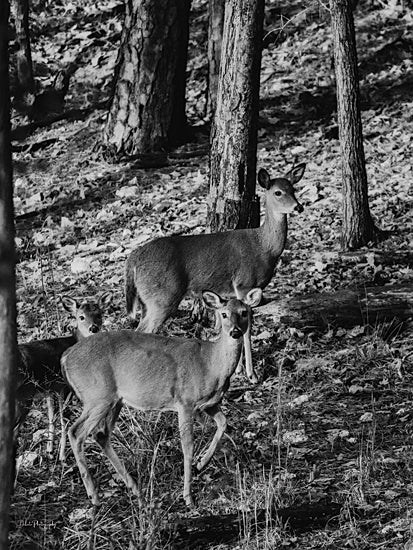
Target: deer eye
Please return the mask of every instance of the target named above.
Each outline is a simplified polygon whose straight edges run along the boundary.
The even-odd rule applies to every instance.
[[[275,196],[279,197],[280,196],[282,195],[282,192],[278,190],[279,191],[276,191],[274,192]]]
[[[227,313],[223,312],[222,311],[222,316],[223,318],[227,318]]]
[[[80,321],[84,321],[85,320],[85,316],[83,315],[79,315],[79,319]]]
[[[241,317],[247,317],[248,313],[248,312],[244,310],[241,315],[243,316]]]

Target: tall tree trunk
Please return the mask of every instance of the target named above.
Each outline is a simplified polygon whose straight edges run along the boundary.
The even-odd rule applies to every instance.
[[[115,74],[116,79],[111,106],[103,136],[104,147],[114,156],[131,155],[150,152],[167,148],[171,139],[176,140],[185,129],[185,78],[190,0],[127,0],[124,26]]]
[[[259,203],[255,194],[257,137],[260,73],[262,45],[262,31],[264,11],[264,0],[230,0],[226,3],[216,110],[211,135],[210,178],[210,203],[208,215],[209,227],[213,232],[231,228],[253,227],[259,225]]]
[[[8,548],[9,512],[9,505],[12,482],[12,467],[13,451],[12,434],[14,419],[14,367],[16,355],[16,315],[15,282],[14,226],[10,129],[10,111],[8,65],[8,24],[9,6],[8,1],[0,2],[0,80],[1,84],[0,89],[0,481],[0,550]]]
[[[209,0],[208,27],[208,79],[207,102],[206,114],[209,119],[213,120],[214,115],[216,108],[217,93],[219,76],[222,39],[224,20],[225,4],[224,0]]]
[[[28,0],[11,0],[11,7],[15,25],[16,39],[18,45],[17,56],[18,96],[23,97],[28,93],[34,93],[34,81],[30,43],[29,20],[29,4]]]
[[[376,237],[376,230],[369,210],[366,172],[359,98],[359,86],[357,70],[357,54],[355,38],[354,20],[350,0],[330,0],[334,46],[335,71],[336,77],[339,133],[341,149],[343,196],[343,212],[342,245],[345,250],[361,247]]]

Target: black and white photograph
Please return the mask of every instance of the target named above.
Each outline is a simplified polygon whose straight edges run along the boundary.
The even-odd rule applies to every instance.
[[[413,0],[0,0],[0,550],[413,550]]]

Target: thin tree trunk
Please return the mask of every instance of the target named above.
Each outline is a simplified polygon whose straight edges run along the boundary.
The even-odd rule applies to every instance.
[[[224,0],[209,0],[208,27],[208,79],[207,102],[206,114],[208,119],[213,120],[216,108],[217,94],[221,52],[222,39],[224,20],[225,4]]]
[[[9,7],[8,2],[0,2],[0,80],[1,84],[0,89],[0,481],[0,550],[4,550],[8,547],[9,511],[10,495],[12,484],[12,471],[13,449],[12,434],[14,418],[14,366],[16,354],[16,316],[15,283],[14,226],[13,212],[12,179],[10,134],[10,111],[8,65],[8,23]]]
[[[15,26],[17,45],[18,43],[18,50],[16,55],[17,59],[18,93],[18,97],[23,97],[25,94],[34,92],[34,81],[30,43],[29,20],[29,4],[28,0],[12,0],[11,5]]]
[[[341,149],[343,192],[343,212],[342,245],[345,250],[358,248],[366,244],[376,237],[376,230],[369,210],[366,172],[359,98],[359,86],[357,70],[357,55],[353,14],[349,0],[330,0],[334,46],[335,71],[336,77],[339,133]]]
[[[103,136],[104,148],[115,157],[145,153],[167,148],[172,137],[175,141],[185,128],[185,82],[186,54],[190,0],[127,0],[124,26],[115,74],[116,81],[111,106]]]
[[[221,61],[217,98],[217,105],[211,135],[210,182],[210,203],[208,215],[208,223],[211,230],[216,231],[232,228],[251,227],[259,225],[259,203],[255,194],[257,135],[259,100],[259,84],[261,60],[264,0],[230,0],[226,3],[225,12]]]

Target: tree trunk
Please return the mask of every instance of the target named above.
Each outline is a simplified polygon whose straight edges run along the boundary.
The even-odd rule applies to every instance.
[[[209,0],[208,27],[208,81],[206,114],[208,119],[213,120],[216,108],[217,94],[221,52],[225,5],[224,0]]]
[[[9,515],[9,505],[12,482],[12,471],[13,447],[12,434],[14,419],[14,367],[16,355],[16,317],[14,231],[12,177],[10,134],[10,111],[8,65],[8,24],[9,6],[8,2],[0,2],[0,82],[4,83],[0,87],[0,481],[0,550],[6,549],[8,545]]]
[[[127,0],[125,18],[119,53],[115,70],[115,80],[112,101],[103,136],[104,147],[113,156],[133,155],[165,149],[183,133],[186,127],[185,110],[185,85],[186,55],[188,36],[188,23],[190,0]]]
[[[350,0],[330,0],[331,11],[337,93],[338,120],[341,149],[343,192],[343,212],[342,245],[345,250],[355,249],[365,245],[376,237],[376,229],[372,220],[369,208],[363,139],[359,100],[359,86],[357,70],[357,54],[355,38],[354,20]]]
[[[18,88],[16,96],[23,97],[27,94],[34,92],[34,81],[30,43],[29,20],[29,5],[28,0],[11,0],[11,6],[15,25],[16,37],[18,48],[16,55],[17,61],[17,66]]]
[[[311,330],[318,329],[324,329],[331,325],[349,328],[359,325],[370,325],[375,326],[379,323],[394,321],[405,321],[413,316],[413,290],[411,286],[386,286],[355,289],[345,289],[332,293],[313,293],[302,296],[281,299],[277,298],[259,308],[259,313],[271,315],[275,322],[298,328]]]
[[[340,514],[341,506],[333,502],[327,503],[314,503],[285,508],[261,509],[239,513],[184,518],[168,526],[160,532],[161,543],[169,546],[172,544],[173,548],[181,548],[198,550],[224,544],[236,543],[248,534],[254,536],[268,528],[269,524],[277,525],[281,524],[288,524],[288,528],[293,531],[302,532],[323,528],[329,523],[334,523]]]
[[[211,231],[255,226],[259,226],[259,203],[255,193],[257,136],[262,35],[264,8],[264,0],[230,0],[226,3],[225,12],[221,61],[217,97],[217,105],[211,133],[210,182],[210,202],[208,214],[208,223]]]

